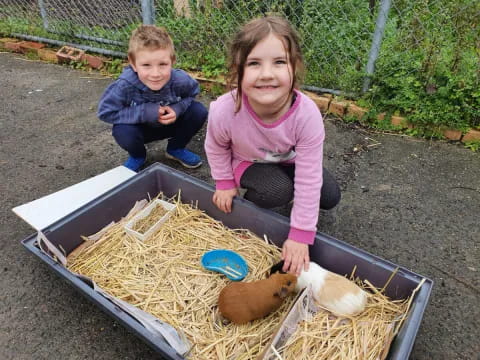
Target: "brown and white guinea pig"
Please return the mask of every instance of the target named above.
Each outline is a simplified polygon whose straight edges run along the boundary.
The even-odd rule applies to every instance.
[[[310,262],[308,271],[302,270],[301,274],[297,277],[296,292],[311,285],[315,301],[321,306],[337,315],[353,316],[363,311],[367,302],[368,294],[352,281],[346,278],[323,268],[314,262]],[[271,267],[271,273],[283,273],[283,261]]]
[[[226,286],[220,293],[218,302],[219,310],[223,317],[237,324],[244,324],[250,321],[264,317],[279,308],[287,296],[295,291],[295,287],[297,280],[296,275],[275,273],[271,275],[269,278],[252,282],[233,282]]]

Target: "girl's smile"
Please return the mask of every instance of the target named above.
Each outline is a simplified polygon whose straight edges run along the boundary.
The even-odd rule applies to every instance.
[[[271,89],[275,89],[279,86],[265,85],[261,85],[263,86],[256,86],[256,88],[261,89],[267,89],[265,90]]]

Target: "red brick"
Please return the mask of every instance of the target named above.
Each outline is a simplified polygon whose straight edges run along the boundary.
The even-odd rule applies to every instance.
[[[85,53],[84,60],[86,60],[91,68],[95,69],[99,69],[103,67],[104,63],[103,59],[97,56],[94,56],[86,54]]]
[[[22,53],[33,52],[37,53],[38,50],[43,48],[47,45],[41,43],[35,42],[23,41],[19,43],[20,49],[20,50]]]
[[[311,92],[305,91],[305,94],[309,96],[315,103],[323,114],[325,114],[328,110],[330,99],[326,97],[317,95],[317,94]]]
[[[348,102],[342,101],[331,101],[329,108],[329,113],[332,113],[338,115],[342,117],[345,115],[347,106],[348,106]]]
[[[459,130],[450,129],[446,129],[444,130],[443,131],[443,135],[444,135],[446,139],[457,141],[461,139],[462,135],[462,132]]]
[[[21,52],[20,47],[20,42],[5,42],[4,45],[5,49],[7,49],[16,52]]]
[[[381,113],[379,114],[378,114],[377,118],[379,121],[383,121],[385,119],[386,113]]]
[[[367,112],[368,112],[368,109],[363,108],[355,104],[352,103],[348,106],[347,111],[347,115],[352,116],[359,120],[362,120]]]
[[[313,99],[317,106],[323,114],[326,114],[328,111],[330,103],[331,100],[328,97],[318,96],[314,99]]]
[[[54,63],[58,62],[57,56],[55,51],[48,49],[38,49],[37,53],[40,59],[46,61],[50,62],[54,62]]]
[[[391,124],[395,126],[398,126],[403,128],[407,128],[408,126],[408,124],[405,118],[400,116],[392,116],[391,119]]]
[[[84,58],[85,54],[83,50],[68,46],[64,46],[56,52],[56,55],[59,63],[68,63],[72,61],[80,61]]]
[[[463,137],[461,140],[463,142],[480,141],[480,130],[478,130],[470,129]]]
[[[13,38],[0,38],[0,49],[5,49],[6,47],[5,43],[13,43],[18,42],[18,40]]]

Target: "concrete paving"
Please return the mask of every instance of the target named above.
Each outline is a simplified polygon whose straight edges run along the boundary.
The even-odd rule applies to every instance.
[[[121,164],[127,156],[115,143],[110,133],[110,126],[96,119],[96,109],[99,98],[111,79],[57,65],[28,60],[16,54],[0,53],[0,70],[2,81],[0,101],[0,182],[2,231],[0,237],[0,359],[149,359],[157,356],[146,344],[102,312],[54,274],[48,266],[24,249],[20,242],[34,231],[12,212],[11,208],[77,183]],[[411,359],[479,359],[480,281],[480,229],[478,217],[480,208],[480,154],[470,151],[459,144],[442,141],[430,141],[391,134],[375,133],[328,117],[326,124],[325,165],[338,177],[344,195],[338,208],[319,215],[319,230],[429,278],[435,282],[432,295],[423,319]],[[159,161],[179,169],[178,164],[166,159],[163,154],[164,142],[149,145],[148,164]],[[209,168],[207,164],[198,169],[185,172],[211,183]],[[190,148],[205,157],[203,150],[204,130],[191,143]],[[212,99],[205,93],[199,99],[207,105]]]

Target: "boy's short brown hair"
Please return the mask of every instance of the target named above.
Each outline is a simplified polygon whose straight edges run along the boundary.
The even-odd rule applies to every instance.
[[[135,55],[138,51],[146,49],[152,50],[163,49],[170,49],[172,62],[174,62],[176,57],[175,54],[174,45],[172,40],[165,28],[152,25],[142,25],[133,31],[129,41],[128,58],[130,62],[135,62]]]

